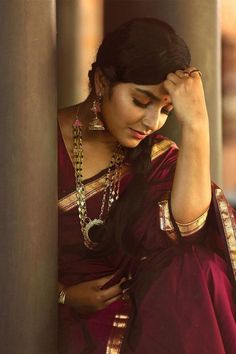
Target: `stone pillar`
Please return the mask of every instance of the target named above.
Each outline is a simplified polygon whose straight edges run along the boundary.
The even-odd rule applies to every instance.
[[[57,220],[56,207],[57,195],[56,170],[57,166],[56,151],[56,114],[57,110],[56,93],[56,27],[55,0],[39,1],[15,0],[0,0],[0,21],[1,25],[0,38],[0,116],[0,248],[0,284],[1,290],[0,313],[0,352],[6,354],[57,354],[56,327],[57,302],[56,297],[57,269]]]
[[[189,47],[192,55],[192,64],[197,67],[202,71],[207,104],[210,122],[211,148],[211,164],[212,178],[216,183],[221,184],[222,151],[222,138],[221,97],[221,91],[220,34],[219,5],[219,0],[212,0],[208,1],[204,0],[130,0],[105,0],[105,30],[108,31],[115,28],[121,23],[135,17],[156,17],[168,22],[185,40]],[[168,135],[178,141],[179,137],[179,131],[174,119],[170,119],[162,133]]]
[[[58,61],[58,106],[61,108],[75,104],[85,99],[88,94],[88,72],[94,60],[98,46],[102,40],[103,32],[103,0],[57,0],[57,15]]]

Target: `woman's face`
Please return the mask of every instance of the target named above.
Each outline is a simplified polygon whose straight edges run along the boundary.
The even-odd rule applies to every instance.
[[[133,148],[137,146],[144,138],[162,127],[166,121],[168,114],[173,108],[171,104],[169,96],[165,90],[162,83],[155,85],[141,85],[130,83],[119,83],[111,89],[107,87],[103,95],[102,112],[103,119],[109,133],[122,145],[126,147]]]

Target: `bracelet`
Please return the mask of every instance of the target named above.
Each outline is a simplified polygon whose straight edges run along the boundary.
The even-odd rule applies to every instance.
[[[207,209],[202,215],[193,221],[185,224],[176,222],[181,234],[181,236],[185,237],[197,232],[198,231],[205,225],[208,214],[208,210],[210,209]]]
[[[159,208],[160,226],[161,230],[165,231],[167,233],[168,237],[174,241],[178,240],[177,239],[177,235],[171,219],[168,200],[166,199],[165,199],[159,202],[158,201]],[[182,237],[187,237],[195,233],[205,226],[203,225],[205,225],[207,218],[209,209],[207,209],[203,214],[196,219],[191,222],[187,223],[180,223],[176,221],[176,224],[179,230]]]
[[[65,304],[66,294],[65,290],[67,289],[65,288],[63,288],[60,292],[58,298],[58,303],[61,304]]]

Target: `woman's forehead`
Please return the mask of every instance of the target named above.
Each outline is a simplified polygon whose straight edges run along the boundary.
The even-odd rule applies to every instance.
[[[147,85],[131,83],[120,83],[116,85],[115,85],[113,89],[117,90],[118,89],[119,94],[124,94],[129,93],[134,94],[136,93],[140,95],[140,94],[150,98],[158,102],[158,101],[162,100],[163,96],[170,96],[164,87],[163,82],[160,83],[155,85]]]
[[[155,85],[139,85],[135,84],[133,85],[133,89],[137,92],[144,94],[147,96],[148,96],[153,99],[158,101],[163,95],[168,95],[168,93],[164,87],[163,82],[160,83]]]

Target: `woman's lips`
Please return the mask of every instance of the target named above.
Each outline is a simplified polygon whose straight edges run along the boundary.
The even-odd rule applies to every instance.
[[[140,140],[144,139],[147,135],[147,134],[141,132],[134,129],[130,128],[132,135],[132,136],[138,140]]]

